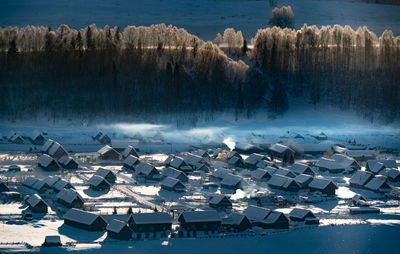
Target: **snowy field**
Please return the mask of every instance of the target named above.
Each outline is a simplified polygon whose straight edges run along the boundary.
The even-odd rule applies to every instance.
[[[61,23],[76,28],[80,28],[94,23],[102,28],[105,24],[123,27],[130,25],[149,25],[157,23],[164,23],[182,27],[206,40],[212,40],[218,32],[222,33],[226,28],[231,27],[242,31],[247,40],[254,36],[258,29],[266,27],[271,13],[271,8],[268,0],[149,0],[145,1],[129,0],[117,0],[113,1],[99,0],[78,1],[74,0],[59,0],[55,1],[45,0],[21,0],[17,1],[9,0],[1,0],[0,5],[0,26],[13,26],[38,25],[58,27]],[[392,30],[396,36],[400,34],[400,5],[367,4],[361,1],[345,0],[278,0],[278,6],[291,4],[295,15],[295,27],[300,28],[305,23],[309,25],[349,25],[355,28],[359,26],[366,26],[379,35],[386,29]]]

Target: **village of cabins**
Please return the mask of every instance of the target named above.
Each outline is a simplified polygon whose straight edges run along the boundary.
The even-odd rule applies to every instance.
[[[223,145],[193,149],[174,154],[163,154],[141,153],[140,142],[113,142],[108,135],[99,132],[92,140],[104,146],[96,152],[86,153],[74,153],[64,148],[62,144],[40,133],[28,138],[17,134],[4,138],[3,142],[15,144],[31,143],[38,150],[25,153],[31,157],[19,165],[3,159],[0,177],[1,206],[14,203],[22,203],[21,216],[11,219],[28,221],[45,220],[48,214],[64,223],[61,227],[71,227],[88,231],[103,231],[112,239],[136,241],[143,239],[178,238],[195,238],[199,235],[208,236],[221,236],[247,233],[260,234],[277,230],[292,230],[297,228],[323,226],[321,222],[332,215],[358,218],[361,213],[379,216],[381,211],[376,200],[398,199],[399,195],[396,187],[400,180],[400,172],[396,160],[384,153],[366,146],[351,144],[304,144],[301,148],[282,143],[274,143],[262,146],[254,144],[239,145],[232,150]],[[329,211],[312,209],[317,205],[333,201],[348,204],[340,214]],[[60,235],[47,235],[43,241],[43,246],[62,245]],[[344,197],[337,194],[340,187],[354,194]],[[322,133],[315,140],[327,140],[326,135]]]

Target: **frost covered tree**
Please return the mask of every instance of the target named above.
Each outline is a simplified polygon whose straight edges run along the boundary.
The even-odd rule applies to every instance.
[[[276,7],[272,10],[272,15],[269,21],[269,24],[283,28],[294,28],[294,15],[291,6],[284,6],[280,8]]]
[[[221,46],[220,45],[222,41],[222,35],[219,33],[218,33],[214,40],[214,42],[217,46]]]

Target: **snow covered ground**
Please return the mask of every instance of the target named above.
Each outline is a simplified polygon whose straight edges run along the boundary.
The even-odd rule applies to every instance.
[[[222,33],[226,28],[231,27],[241,30],[246,38],[250,38],[254,36],[258,29],[266,27],[271,13],[271,8],[268,0],[149,0],[145,1],[133,0],[89,0],[85,1],[71,0],[60,0],[56,1],[46,0],[21,0],[17,1],[9,0],[1,0],[0,5],[0,26],[11,26],[40,25],[57,27],[61,24],[66,24],[76,29],[94,23],[101,27],[105,25],[124,27],[128,25],[149,25],[157,23],[165,23],[185,28],[190,32],[198,35],[205,40],[212,40],[218,32]],[[343,0],[278,0],[278,6],[290,4],[293,9],[295,16],[295,27],[300,28],[305,23],[309,25],[349,25],[355,28],[359,26],[366,26],[379,35],[386,29],[391,29],[395,34],[400,35],[400,6],[392,5],[370,4],[361,1]]]

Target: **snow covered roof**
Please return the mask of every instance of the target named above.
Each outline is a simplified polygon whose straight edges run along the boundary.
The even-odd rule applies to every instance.
[[[356,171],[350,179],[349,181],[351,185],[362,186],[364,186],[373,176],[373,174],[369,172],[365,171],[359,171],[361,170],[357,171]]]
[[[227,169],[223,168],[217,168],[212,174],[213,177],[223,179],[226,175],[230,174],[231,171]]]
[[[331,156],[331,159],[341,164],[344,168],[352,166],[359,168],[360,168],[359,164],[352,158],[344,154],[335,154]]]
[[[165,176],[173,177],[178,179],[178,177],[182,179],[188,179],[185,173],[174,168],[168,167],[167,167],[163,169],[162,174]]]
[[[270,167],[279,168],[276,164],[270,161],[266,160],[262,160],[260,161],[255,165],[259,168],[263,168]]]
[[[227,160],[228,164],[233,165],[238,165],[236,164],[241,163],[243,162],[242,158],[241,158],[234,156],[235,157],[230,157],[232,158],[228,159],[228,162]]]
[[[250,155],[243,161],[247,164],[255,166],[259,161],[264,160],[264,159],[269,160],[266,156],[261,154],[255,153],[254,153]]]
[[[391,159],[387,160],[379,160],[377,161],[384,164],[386,168],[398,168],[396,161],[397,160]]]
[[[60,151],[64,154],[68,154],[66,150],[57,142],[54,142],[53,144],[48,151],[48,153],[50,156],[54,156],[58,151]]]
[[[97,186],[103,183],[103,182],[107,184],[107,185],[111,185],[110,184],[104,177],[98,175],[94,175],[88,180],[90,181],[88,181],[91,186]]]
[[[83,198],[79,195],[79,193],[72,189],[62,189],[56,196],[57,199],[60,199],[70,204],[71,203],[76,199],[78,198],[79,199],[83,202]]]
[[[297,175],[295,174],[289,170],[284,168],[278,168],[280,169],[276,170],[274,174],[281,175],[293,178]]]
[[[112,219],[112,220],[108,222],[108,224],[106,228],[107,231],[110,231],[116,233],[120,233],[121,231],[124,227],[128,227],[127,223],[123,221],[115,219]]]
[[[293,179],[297,182],[302,185],[309,181],[311,182],[313,178],[312,176],[303,174],[299,174],[301,175],[298,175]]]
[[[38,159],[38,164],[43,167],[47,167],[54,161],[55,163],[55,160],[53,158],[46,154],[41,155]]]
[[[222,220],[221,219],[216,211],[212,210],[208,210],[210,211],[186,211],[181,214],[183,217],[186,223],[205,222],[219,222]]]
[[[205,163],[204,159],[200,156],[190,153],[184,153],[182,157],[187,164],[191,166],[195,166],[199,163],[201,163],[205,164]]]
[[[303,220],[308,216],[315,217],[315,216],[312,212],[312,211],[305,209],[295,208],[290,212],[289,217],[294,217],[294,218]]]
[[[41,180],[37,180],[32,186],[32,188],[38,191],[42,190],[44,188],[48,188],[50,187],[46,182]]]
[[[386,168],[379,173],[382,175],[387,176],[390,180],[394,180],[398,178],[399,178],[400,174],[400,170],[399,170],[396,168]]]
[[[58,235],[53,235],[51,236],[46,236],[45,238],[45,242],[48,244],[60,244],[61,242],[60,236]]]
[[[277,174],[273,174],[275,175],[272,175],[271,179],[267,182],[269,186],[276,187],[285,188],[285,189],[291,184],[294,179],[290,178],[289,177]]]
[[[289,151],[294,153],[294,151],[292,149],[285,145],[278,143],[276,143],[272,145],[269,148],[269,150],[273,151],[280,154],[284,153],[285,151]]]
[[[201,157],[206,158],[204,157],[209,157],[209,155],[205,150],[199,149],[198,150],[192,151],[192,153]]]
[[[321,158],[321,159],[317,161],[316,166],[322,168],[324,168],[330,170],[343,170],[345,169],[344,165],[332,159],[325,158]]]
[[[265,222],[269,224],[272,224],[278,222],[278,221],[283,219],[287,220],[286,216],[281,212],[276,211],[272,211],[267,217],[267,218],[264,219],[264,223]]]
[[[123,162],[123,164],[129,167],[132,167],[138,163],[139,163],[139,159],[136,157],[132,155],[129,155]]]
[[[102,155],[103,155],[111,151],[117,153],[118,153],[115,149],[108,145],[105,145],[105,146],[98,150],[98,153]]]
[[[227,201],[227,202],[231,203],[231,202],[228,197],[227,197],[224,195],[214,195],[209,201],[210,204],[218,205],[219,203],[223,201]]]
[[[244,215],[249,219],[255,221],[260,221],[265,219],[271,212],[271,210],[267,208],[259,207],[251,205],[249,205],[243,212]]]
[[[137,165],[136,170],[137,173],[140,174],[146,175],[146,176],[154,174],[159,174],[158,170],[153,166],[147,163],[143,162],[141,162],[141,163]]]
[[[114,149],[118,149],[120,150],[125,149],[129,147],[135,148],[134,149],[139,147],[139,141],[137,140],[128,140],[124,139],[118,140],[114,139],[112,140],[111,141],[111,145]]]
[[[323,190],[330,184],[334,184],[337,190],[337,188],[336,184],[335,184],[331,181],[326,179],[320,178],[314,178],[309,185],[310,188],[318,189],[319,190]]]
[[[246,218],[248,218],[245,215],[237,213],[232,213],[227,216],[228,217],[223,218],[223,224],[238,225]]]
[[[68,182],[62,179],[58,181],[52,186],[55,190],[60,191],[67,187],[72,187],[72,185]]]
[[[132,155],[136,157],[139,157],[139,155],[138,155],[136,150],[133,146],[129,145],[130,146],[127,146],[124,150],[122,154],[123,158],[125,158],[129,156],[130,155]]]
[[[344,153],[347,155],[354,158],[363,158],[361,157],[370,158],[375,158],[375,152],[372,150],[348,150]]]
[[[135,224],[167,224],[172,223],[172,219],[168,213],[162,212],[156,212],[152,213],[136,213],[131,215],[133,219]]]
[[[240,176],[234,175],[230,173],[226,174],[221,182],[221,185],[230,186],[235,186],[241,182],[242,180],[242,178]]]
[[[173,188],[177,185],[180,185],[182,187],[184,186],[178,179],[170,177],[166,177],[166,178],[162,180],[160,184],[161,186],[165,186],[168,187]]]
[[[235,144],[235,146],[234,150],[240,152],[245,153],[260,152],[264,149],[262,149],[258,146],[253,144],[247,143],[239,142]]]
[[[365,186],[367,189],[375,191],[388,191],[392,188],[387,184],[387,178],[384,176],[380,176],[378,175],[371,179]]]
[[[271,176],[267,170],[261,168],[257,168],[256,170],[251,173],[251,176],[253,179],[260,180],[264,178],[270,178]]]
[[[385,168],[385,165],[382,163],[376,160],[368,160],[367,162],[366,169],[370,171],[375,174],[379,173],[379,172]]]
[[[32,207],[34,207],[38,205],[38,204],[42,202],[47,206],[46,202],[37,194],[36,193],[34,194],[28,198],[26,202]]]
[[[294,163],[290,168],[291,171],[297,174],[308,174],[313,175],[315,174],[311,168],[308,165],[300,163]]]
[[[95,174],[104,178],[105,178],[110,175],[115,176],[115,175],[111,170],[100,167],[101,168],[98,168],[96,172],[95,173]]]
[[[242,157],[238,152],[234,151],[229,151],[227,155],[227,158],[230,159],[233,157],[236,157],[242,159]]]
[[[65,221],[65,219],[83,224],[90,225],[99,217],[99,215],[85,211],[79,209],[73,208],[71,209],[70,209],[64,214],[63,218]]]
[[[24,182],[21,184],[23,185],[27,187],[33,188],[32,187],[34,184],[35,183],[39,180],[32,177],[27,177],[29,178],[26,178]]]
[[[182,157],[174,156],[176,157],[173,157],[169,163],[169,165],[175,168],[179,168],[178,169],[182,167],[183,166],[188,166],[188,165],[184,160]]]
[[[45,144],[44,144],[42,148],[42,152],[43,152],[47,153],[51,147],[54,143],[55,142],[51,139],[48,139]]]

